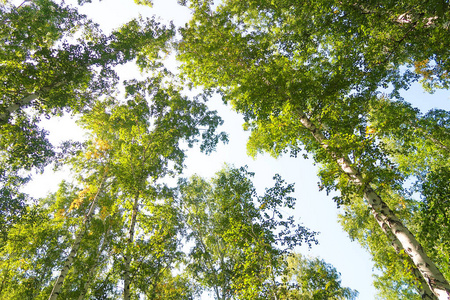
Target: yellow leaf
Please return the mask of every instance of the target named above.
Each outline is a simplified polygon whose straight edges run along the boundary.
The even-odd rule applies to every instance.
[[[372,134],[375,134],[376,130],[375,129],[370,127],[366,127],[366,137],[367,137]]]
[[[102,207],[101,211],[100,212],[100,218],[103,220],[107,219],[106,218],[110,213],[107,207]]]
[[[87,158],[88,160],[91,159],[92,155],[92,152],[89,151],[85,153],[86,160]]]
[[[55,217],[57,220],[61,219],[65,217],[65,211],[64,209],[60,209],[56,212]]]

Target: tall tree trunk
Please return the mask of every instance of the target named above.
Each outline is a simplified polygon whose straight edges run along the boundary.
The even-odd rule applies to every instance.
[[[436,300],[437,298],[436,296],[430,288],[427,283],[423,278],[420,272],[416,267],[412,266],[411,266],[409,271],[412,273],[415,278],[417,278],[421,285],[419,292],[421,299],[426,300]],[[409,256],[408,258],[409,258],[411,263],[413,262],[412,261]]]
[[[300,112],[299,115],[301,123],[313,136],[338,164],[344,173],[349,176],[354,184],[359,185],[363,187],[363,194],[370,208],[372,213],[384,232],[390,231],[393,235],[388,235],[393,246],[398,245],[409,255],[425,281],[429,288],[439,300],[450,300],[450,285],[443,275],[431,259],[427,256],[419,242],[415,238],[413,234],[405,227],[395,214],[374,190],[367,184],[363,182],[363,174],[353,168],[348,157],[329,149],[326,137],[304,113]]]
[[[74,259],[80,246],[81,241],[89,227],[92,219],[92,214],[96,206],[97,199],[103,184],[106,174],[106,172],[94,198],[91,203],[89,210],[85,217],[82,225],[80,230],[77,235],[69,255],[65,261],[64,266],[57,280],[54,285],[53,289],[49,297],[49,300],[56,300],[60,292],[66,276],[72,265]]]
[[[421,299],[426,300],[433,300],[437,299],[433,292],[430,288],[420,272],[416,267],[412,266],[409,269],[410,273],[420,282],[421,286],[418,291]],[[403,248],[402,244],[397,238],[391,231],[387,223],[384,223],[382,219],[375,219],[378,223],[387,237],[397,254],[400,254]],[[409,263],[414,264],[414,263],[409,255],[406,259],[408,259]],[[373,215],[377,214],[371,209]]]
[[[91,284],[91,278],[95,278],[95,274],[98,266],[103,260],[103,259],[98,260],[105,248],[108,243],[107,239],[110,231],[111,225],[109,225],[106,231],[102,242],[96,254],[96,259],[95,257],[94,262],[95,262],[89,270],[86,281],[85,282],[83,286],[83,289],[80,294],[78,298],[78,300],[83,300],[89,289]]]
[[[138,203],[140,193],[138,191],[135,196],[130,224],[128,241],[128,245],[124,259],[124,287],[123,300],[129,300],[131,296],[130,290],[131,278],[131,252],[128,248],[132,246],[134,240],[135,228],[137,218],[139,201]]]

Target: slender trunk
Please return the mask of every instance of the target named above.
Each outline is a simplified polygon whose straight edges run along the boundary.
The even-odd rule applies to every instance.
[[[418,279],[421,285],[419,292],[421,299],[426,300],[436,300],[437,298],[427,284],[427,283],[423,278],[419,270],[413,266],[411,266],[409,271],[413,274],[414,277]]]
[[[74,259],[80,246],[81,241],[84,235],[88,229],[90,225],[92,218],[92,214],[96,206],[96,202],[99,194],[102,187],[105,176],[104,176],[101,183],[99,188],[94,198],[91,203],[88,213],[86,215],[80,230],[77,235],[69,255],[65,261],[64,266],[57,280],[54,285],[53,289],[49,297],[49,300],[56,300],[61,290],[64,280],[70,269],[72,265]]]
[[[420,272],[415,266],[411,266],[409,270],[416,279],[420,282],[421,286],[419,290],[419,294],[421,297],[421,299],[428,300],[434,300],[438,298],[435,296]],[[396,252],[400,254],[403,248],[401,242],[397,238],[390,230],[388,224],[383,222],[381,219],[376,219],[385,234]],[[410,263],[414,265],[414,263],[409,256],[405,259],[408,259]],[[372,210],[372,214],[377,214]]]
[[[395,214],[380,197],[369,185],[364,188],[364,197],[368,202],[374,216],[377,221],[382,223],[381,227],[384,227],[392,233],[394,237],[390,241],[394,244],[394,238],[400,243],[403,249],[408,255],[410,257],[430,289],[439,299],[450,299],[450,286],[442,274],[431,259],[425,253],[420,243],[416,240],[414,236],[402,223]]]
[[[26,96],[16,103],[14,103],[10,105],[6,108],[6,112],[2,114],[0,114],[0,123],[7,123],[10,115],[13,112],[17,110],[21,107],[27,106],[29,104],[34,100],[38,98],[38,94],[34,93]]]
[[[131,252],[128,248],[132,246],[134,238],[136,221],[137,217],[139,200],[139,192],[137,192],[134,201],[133,206],[130,226],[129,230],[128,245],[124,259],[124,291],[123,296],[124,300],[129,300],[131,296],[130,292],[131,276]]]
[[[98,266],[102,261],[102,258],[101,260],[97,262],[98,258],[100,257],[106,246],[108,244],[107,241],[108,236],[111,226],[108,226],[108,227],[106,231],[102,242],[94,260],[95,263],[93,265],[89,270],[87,278],[83,286],[83,289],[80,294],[78,300],[83,300],[88,291],[91,284],[91,279],[96,277],[95,276],[96,270]]]
[[[314,137],[321,145],[333,158],[338,164],[344,173],[348,174],[354,184],[362,186],[364,197],[368,203],[373,215],[384,231],[390,231],[395,238],[391,238],[392,245],[401,245],[402,249],[410,256],[414,264],[420,272],[425,282],[436,297],[440,300],[450,300],[450,285],[436,266],[426,254],[420,244],[415,238],[413,234],[407,229],[388,206],[374,190],[369,185],[363,182],[363,174],[353,168],[348,157],[329,149],[326,142],[327,140],[323,134],[311,121],[305,114],[300,113],[300,121],[305,128],[309,130]]]
[[[8,259],[7,262],[7,267],[5,271],[4,272],[4,273],[1,286],[0,287],[0,296],[1,296],[3,289],[5,285],[6,281],[9,276],[9,272],[10,268],[11,259]]]
[[[63,82],[59,82],[54,84],[49,87],[49,86],[41,88],[40,90],[34,93],[29,94],[23,97],[21,100],[6,107],[6,112],[1,114],[0,115],[0,124],[5,123],[7,123],[11,113],[16,112],[19,108],[23,107],[27,107],[31,102],[35,100],[39,97],[40,93],[49,91],[53,88],[59,87],[59,86],[63,85]]]

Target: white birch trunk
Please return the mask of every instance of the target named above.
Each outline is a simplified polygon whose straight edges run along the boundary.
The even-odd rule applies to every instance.
[[[96,206],[96,202],[100,191],[102,187],[104,178],[103,178],[102,182],[94,198],[91,203],[88,213],[86,215],[80,230],[77,235],[69,255],[65,261],[64,266],[58,278],[53,287],[53,289],[49,297],[49,300],[56,300],[61,290],[64,280],[70,269],[72,265],[74,259],[80,246],[81,241],[83,237],[90,225],[92,218],[92,214]]]
[[[10,115],[13,112],[17,110],[21,107],[25,107],[29,104],[34,100],[38,98],[38,95],[36,94],[30,94],[26,96],[21,100],[17,103],[16,103],[10,105],[6,108],[6,112],[2,114],[0,114],[0,123],[7,123]]]
[[[101,256],[105,248],[108,243],[107,240],[111,226],[108,226],[107,230],[106,231],[102,242],[96,256],[95,261],[97,261],[97,263],[92,266],[89,270],[88,276],[86,281],[83,286],[83,289],[80,294],[78,300],[83,300],[88,291],[91,284],[91,279],[95,277],[97,266],[103,261],[102,259],[98,260],[99,256]]]
[[[320,130],[317,128],[305,114],[300,113],[300,121],[305,128],[309,130],[314,137],[321,145],[335,160],[343,171],[350,177],[354,184],[363,186],[364,190],[364,197],[368,203],[373,215],[384,231],[390,231],[395,238],[390,240],[394,247],[401,245],[402,249],[409,255],[433,294],[440,300],[450,300],[450,285],[436,266],[426,254],[420,244],[415,238],[413,234],[404,226],[394,213],[374,190],[369,185],[364,183],[362,174],[352,167],[350,161],[347,157],[328,149],[327,140]]]
[[[412,266],[409,271],[413,274],[413,276],[419,280],[422,286],[419,290],[419,294],[422,300],[433,300],[438,299],[433,293],[425,280],[424,280],[422,275],[418,269]],[[395,235],[391,232],[387,223],[385,223],[380,219],[376,219],[376,220],[388,238],[395,251],[400,254],[403,247],[402,245]],[[371,211],[374,216],[376,213],[372,208]],[[409,261],[413,264],[415,263],[412,260]]]
[[[55,84],[50,87],[44,87],[38,92],[32,93],[25,96],[22,99],[15,103],[11,104],[6,108],[6,112],[2,114],[0,114],[0,124],[3,123],[7,123],[9,118],[10,114],[16,111],[20,108],[23,107],[27,107],[32,101],[36,100],[39,96],[40,92],[47,92],[51,90],[51,88],[55,88],[62,85],[63,83],[64,82],[60,82]]]
[[[123,300],[127,300],[131,299],[130,287],[131,283],[131,254],[129,249],[127,249],[124,259],[124,287]],[[138,209],[139,191],[136,195],[134,200],[132,213],[129,231],[128,246],[131,246],[133,243],[135,231],[135,227],[137,218]]]

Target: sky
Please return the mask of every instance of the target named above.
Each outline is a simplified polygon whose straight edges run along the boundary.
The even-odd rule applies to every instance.
[[[338,210],[332,199],[332,195],[327,196],[325,192],[319,192],[318,186],[317,169],[312,160],[306,160],[301,157],[293,158],[287,156],[276,159],[266,155],[259,155],[254,159],[246,155],[246,141],[249,134],[242,129],[243,118],[223,105],[219,97],[215,97],[209,102],[210,109],[217,109],[225,124],[220,128],[229,134],[229,144],[219,145],[216,152],[208,156],[200,153],[197,148],[187,151],[186,169],[183,176],[198,174],[205,177],[211,177],[227,163],[236,167],[248,165],[249,171],[255,172],[254,182],[259,193],[273,185],[272,177],[277,173],[289,183],[295,183],[295,192],[293,196],[297,198],[297,204],[294,212],[285,212],[295,214],[296,220],[312,230],[320,232],[318,239],[320,244],[311,248],[303,247],[296,250],[305,255],[318,256],[334,266],[341,273],[343,285],[359,290],[359,299],[368,300],[374,299],[376,291],[372,285],[372,265],[369,254],[362,249],[356,242],[352,242],[337,222]],[[130,0],[106,0],[94,3],[81,7],[81,12],[86,14],[99,24],[104,31],[108,32],[140,14],[144,16],[158,15],[163,23],[168,23],[171,19],[177,27],[185,24],[190,18],[190,11],[178,5],[175,0],[155,0],[153,8],[137,6]],[[433,95],[425,94],[419,85],[414,85],[408,92],[404,93],[405,98],[423,111],[433,108],[441,108],[450,110],[449,94],[446,90]],[[42,121],[42,125],[50,131],[50,141],[57,144],[61,141],[68,139],[83,140],[83,133],[76,126],[73,119],[65,117]],[[27,186],[26,191],[37,197],[44,196],[49,192],[55,191],[60,180],[66,174],[46,172],[44,176],[36,176],[35,180]],[[124,68],[121,72],[133,75],[135,71]],[[171,61],[173,67],[176,63]]]

